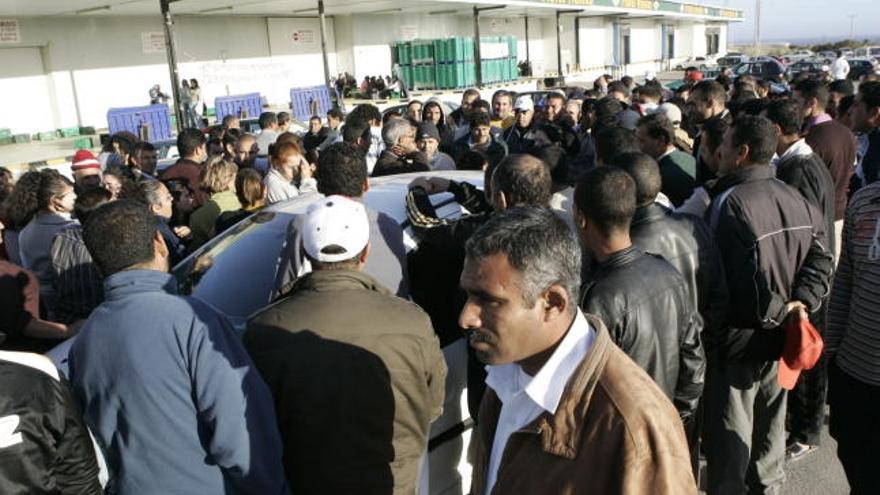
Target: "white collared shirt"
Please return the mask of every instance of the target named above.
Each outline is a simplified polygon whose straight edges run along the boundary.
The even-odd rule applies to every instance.
[[[812,154],[813,152],[812,148],[806,143],[805,139],[800,139],[791,145],[781,156],[775,155],[770,164],[774,168],[780,163],[789,158],[799,156],[807,156]]]
[[[673,147],[671,147],[664,153],[660,156],[655,160],[659,163],[660,161],[670,155],[677,150],[676,149],[673,145]]]
[[[523,428],[545,411],[551,414],[555,414],[566,385],[576,369],[584,360],[596,337],[596,332],[587,322],[579,308],[576,317],[567,333],[551,356],[538,373],[533,377],[526,374],[518,364],[486,366],[487,373],[486,384],[494,390],[502,404],[493,442],[486,479],[486,495],[491,492],[497,480],[498,469],[508,440],[513,433]]]

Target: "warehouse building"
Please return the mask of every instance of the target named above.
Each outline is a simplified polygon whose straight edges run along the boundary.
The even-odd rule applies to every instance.
[[[603,72],[637,75],[670,67],[687,58],[725,51],[729,23],[743,20],[739,10],[663,0],[542,0],[501,2],[444,0],[398,2],[391,0],[89,0],[4,0],[0,7],[0,127],[28,133],[80,126],[106,127],[108,109],[148,104],[148,91],[155,83],[171,94],[170,54],[165,40],[172,39],[178,77],[198,79],[208,106],[219,96],[259,92],[271,106],[289,104],[291,88],[322,85],[328,78],[347,71],[359,81],[366,76],[391,74],[397,61],[396,44],[403,41],[480,36],[513,39],[514,47],[505,56],[530,61],[534,76],[590,77]]]

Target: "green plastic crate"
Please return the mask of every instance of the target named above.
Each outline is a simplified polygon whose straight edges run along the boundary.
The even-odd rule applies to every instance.
[[[84,138],[77,139],[73,142],[73,146],[75,150],[87,149],[91,149],[93,146],[92,137],[82,137]]]
[[[406,84],[408,88],[413,89],[414,78],[413,67],[410,65],[401,65],[400,68],[401,77]]]
[[[66,138],[79,136],[80,132],[79,127],[73,127],[69,128],[65,128],[59,129],[61,136]]]
[[[444,63],[449,62],[448,45],[447,40],[441,39],[433,40],[433,45],[434,59],[435,63]]]
[[[0,145],[6,145],[13,144],[13,137],[9,136],[11,137],[8,137],[0,138]]]
[[[12,134],[11,129],[7,128],[0,128],[0,138],[5,138],[12,137]]]
[[[435,62],[434,53],[434,40],[415,40],[413,44],[412,64],[417,65],[423,65],[432,64]]]
[[[473,38],[458,37],[447,39],[447,51],[451,62],[460,62],[473,61],[474,49]]]
[[[414,87],[417,89],[436,89],[436,68],[434,64],[429,65],[420,65],[414,66]]]
[[[19,134],[12,136],[13,143],[20,144],[29,143],[31,140],[31,136],[28,134]]]
[[[402,65],[408,65],[412,63],[412,53],[411,46],[409,42],[398,42],[396,46],[397,55],[398,63]]]
[[[36,135],[36,139],[40,140],[41,141],[50,141],[56,139],[56,133],[53,131],[48,131],[46,132],[41,132],[37,134]]]

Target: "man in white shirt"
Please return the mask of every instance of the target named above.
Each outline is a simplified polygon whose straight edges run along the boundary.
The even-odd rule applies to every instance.
[[[516,207],[494,216],[468,240],[461,285],[468,297],[458,323],[469,332],[470,344],[479,359],[488,365],[487,390],[480,409],[478,428],[474,436],[475,456],[471,494],[573,493],[696,494],[684,433],[676,410],[651,379],[613,343],[601,321],[578,310],[581,256],[580,247],[565,222],[546,207]]]
[[[837,57],[834,61],[831,66],[831,71],[832,75],[835,80],[846,80],[850,70],[850,66],[848,62],[844,56],[843,57],[842,51],[838,50],[837,53]]]

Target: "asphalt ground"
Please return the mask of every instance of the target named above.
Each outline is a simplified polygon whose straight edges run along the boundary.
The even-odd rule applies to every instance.
[[[836,455],[837,445],[833,438],[829,435],[826,416],[826,424],[823,428],[820,448],[794,461],[787,461],[785,467],[786,479],[780,495],[844,495],[849,493],[849,488],[843,468]],[[705,490],[705,462],[702,463],[701,490]]]

